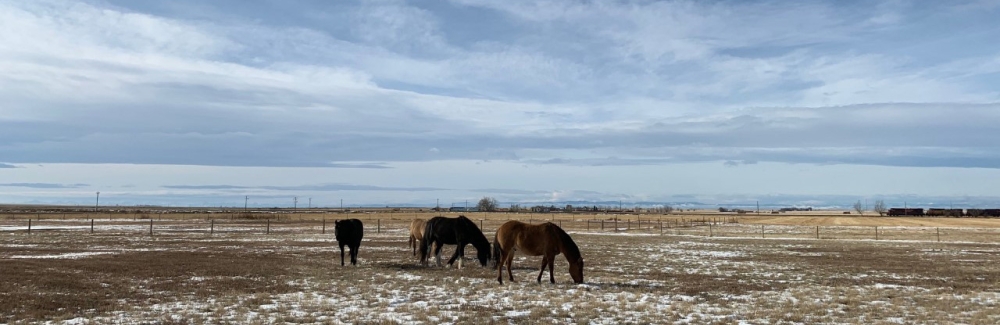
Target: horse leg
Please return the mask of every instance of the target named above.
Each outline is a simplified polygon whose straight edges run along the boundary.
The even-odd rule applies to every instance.
[[[554,269],[554,262],[555,256],[554,256],[550,258],[548,262],[549,267],[550,279],[550,283],[555,283],[553,271]]]
[[[341,244],[338,246],[340,247],[341,257],[341,264],[342,266],[346,265],[344,263],[345,254],[344,250],[344,246],[345,245]]]
[[[442,265],[441,256],[441,251],[443,247],[443,243],[438,243],[435,248],[434,253],[436,259],[436,263],[438,267],[444,266]]]
[[[416,244],[415,237],[412,235],[410,235],[409,240],[409,244],[412,248],[413,252],[413,256],[416,256]]]
[[[353,265],[357,265],[357,258],[359,246],[353,246],[355,247],[351,247],[351,264]]]
[[[497,267],[498,275],[497,279],[500,284],[502,285],[503,283],[502,279],[503,267],[506,256],[505,257],[506,252],[501,251],[501,256],[497,256]]]
[[[539,283],[541,282],[541,278],[544,273],[546,267],[549,262],[549,259],[545,256],[543,256],[542,261],[541,267],[540,268],[540,272],[537,278],[537,282]]]
[[[509,254],[506,258],[507,269],[510,282],[514,282],[514,279],[512,273],[512,264],[514,255],[513,253],[513,249],[512,247]]]
[[[464,247],[463,243],[459,243],[457,246],[455,251],[452,257],[449,259],[448,264],[450,267],[458,258],[458,266],[460,270],[461,268],[461,257],[464,256]]]

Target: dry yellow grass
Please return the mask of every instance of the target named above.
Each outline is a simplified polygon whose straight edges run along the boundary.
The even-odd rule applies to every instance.
[[[288,221],[269,235],[259,228],[243,228],[213,234],[166,230],[151,237],[130,228],[111,228],[93,235],[81,230],[0,234],[0,323],[58,322],[82,317],[97,323],[347,323],[588,323],[952,323],[993,324],[1000,320],[1000,271],[993,266],[1000,261],[1000,247],[993,243],[940,243],[919,241],[830,240],[715,237],[688,234],[659,236],[646,230],[590,232],[564,220],[587,260],[584,285],[572,285],[565,260],[556,258],[556,285],[535,283],[539,258],[518,257],[514,262],[516,283],[497,285],[494,270],[472,267],[461,270],[418,266],[406,244],[405,221],[387,222],[381,234],[369,224],[357,267],[340,267],[332,234],[321,234],[316,224]],[[502,220],[489,220],[484,227],[489,234]],[[191,219],[176,225],[192,225]],[[732,227],[756,227],[733,223]]]

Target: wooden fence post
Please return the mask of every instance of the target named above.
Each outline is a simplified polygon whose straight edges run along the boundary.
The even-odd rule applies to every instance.
[[[605,230],[604,221],[604,219],[601,219],[601,229],[602,231]]]
[[[941,228],[937,227],[937,242],[940,242],[940,229]]]
[[[270,222],[270,220],[268,219],[266,219],[266,234],[269,234]]]
[[[764,225],[761,225],[761,238],[765,238],[764,235],[765,237],[764,233],[765,235],[764,229]]]
[[[816,226],[816,239],[820,239],[819,234],[819,226]]]
[[[381,226],[380,225],[380,219],[377,219],[377,233],[380,233]]]
[[[875,240],[876,240],[880,239],[878,237],[878,226],[873,227],[875,228]]]
[[[152,236],[153,234],[153,219],[150,219],[149,230],[149,235]]]
[[[30,236],[31,233],[32,225],[30,217],[28,219],[28,225],[27,232]]]
[[[94,233],[94,219],[91,219],[91,223],[90,232],[93,233]]]
[[[708,237],[712,237],[714,236],[713,231],[713,227],[712,223],[709,223],[710,236]]]
[[[325,234],[326,221],[325,216],[322,221],[322,227],[321,234]]]
[[[213,235],[214,233],[214,220],[213,218],[210,222],[210,235]]]
[[[614,231],[617,232],[618,230],[618,219],[617,215],[614,219],[614,229],[615,227]]]

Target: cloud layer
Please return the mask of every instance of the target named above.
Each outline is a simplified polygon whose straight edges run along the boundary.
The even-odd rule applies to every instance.
[[[0,3],[0,94],[6,101],[0,125],[0,156],[9,162],[130,163],[238,166],[343,166],[352,161],[422,161],[448,159],[500,159],[582,164],[733,160],[921,166],[1000,167],[1000,150],[996,150],[1000,94],[993,87],[1000,72],[1000,46],[985,40],[998,30],[988,19],[997,7],[967,9],[968,5],[865,4],[744,2],[740,3],[662,2],[487,1],[465,0],[422,5],[394,1],[302,7],[256,3],[233,10],[233,3],[176,2],[170,5],[45,0]]]

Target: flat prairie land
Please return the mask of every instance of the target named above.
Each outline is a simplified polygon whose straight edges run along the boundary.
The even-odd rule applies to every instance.
[[[357,266],[340,266],[339,251],[331,229],[324,229],[321,219],[303,217],[266,220],[137,217],[95,221],[93,234],[90,219],[40,218],[29,235],[25,220],[0,217],[0,323],[82,324],[86,323],[243,324],[284,322],[317,324],[560,323],[595,324],[644,323],[706,324],[919,323],[994,324],[1000,322],[1000,247],[996,230],[988,228],[883,226],[876,241],[873,227],[863,224],[822,228],[811,215],[791,226],[762,218],[713,216],[665,216],[663,229],[656,218],[619,217],[617,229],[609,216],[551,219],[568,230],[585,256],[585,284],[572,284],[564,258],[556,257],[556,284],[535,282],[541,258],[515,255],[514,283],[497,284],[497,273],[467,258],[463,269],[419,265],[407,244],[408,217],[395,214],[364,219],[366,228]],[[506,217],[493,215],[479,219],[489,239]],[[545,218],[534,215],[519,219],[536,223]],[[581,220],[604,220],[603,231],[598,223]],[[446,247],[445,258],[454,250]]]

